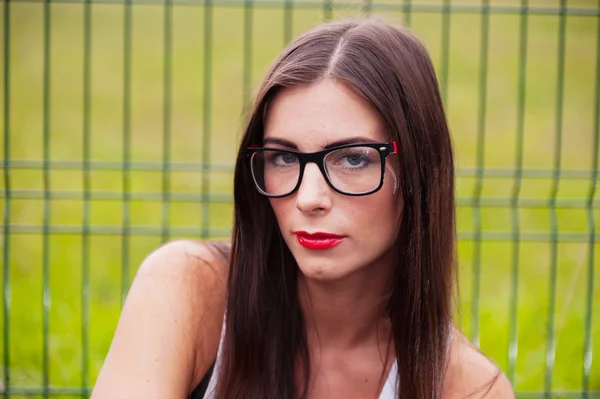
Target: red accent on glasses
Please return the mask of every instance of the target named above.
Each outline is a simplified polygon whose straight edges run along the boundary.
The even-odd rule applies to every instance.
[[[398,149],[397,144],[394,140],[393,145],[393,153],[398,153]]]

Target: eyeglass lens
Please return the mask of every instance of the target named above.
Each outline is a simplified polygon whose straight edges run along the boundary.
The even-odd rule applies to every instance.
[[[362,147],[358,146],[338,149],[328,153],[324,159],[324,167],[329,181],[337,190],[351,194],[359,194],[371,191],[378,187],[382,178],[381,155],[377,149],[370,147]],[[297,185],[300,177],[300,161],[296,154],[281,150],[262,150],[253,154],[251,158],[251,168],[254,179],[260,190],[269,195],[279,196],[291,193]]]

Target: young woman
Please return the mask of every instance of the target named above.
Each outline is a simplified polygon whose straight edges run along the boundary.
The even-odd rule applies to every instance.
[[[274,62],[258,93],[240,147],[235,170],[235,219],[231,246],[182,241],[167,244],[150,255],[141,265],[122,313],[114,339],[91,398],[202,398],[213,399],[372,398],[449,399],[469,397],[514,398],[511,386],[503,374],[453,327],[452,312],[455,275],[455,217],[453,153],[433,66],[422,44],[407,31],[373,19],[323,24],[292,42]]]

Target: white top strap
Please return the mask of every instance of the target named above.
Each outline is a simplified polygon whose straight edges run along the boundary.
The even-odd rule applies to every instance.
[[[206,391],[203,399],[214,399],[216,386],[221,367],[222,359],[221,354],[225,331],[225,323],[223,325],[217,356],[212,374]],[[396,399],[396,390],[398,379],[398,373],[397,362],[394,361],[391,368],[381,393],[378,399]]]
[[[398,372],[397,363],[398,362],[394,361],[390,370],[387,378],[381,393],[378,399],[396,399],[396,390],[398,378]]]

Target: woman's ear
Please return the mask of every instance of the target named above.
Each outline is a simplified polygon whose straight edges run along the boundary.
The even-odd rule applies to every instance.
[[[393,167],[389,164],[386,164],[386,167],[389,171],[394,181],[393,184],[393,192],[394,196],[396,195],[398,187],[398,179],[395,172]]]
[[[393,195],[396,196],[399,186],[399,181],[398,174],[396,171],[398,168],[398,164],[396,158],[397,157],[391,157],[389,155],[386,161],[386,168],[391,176],[393,180]]]

